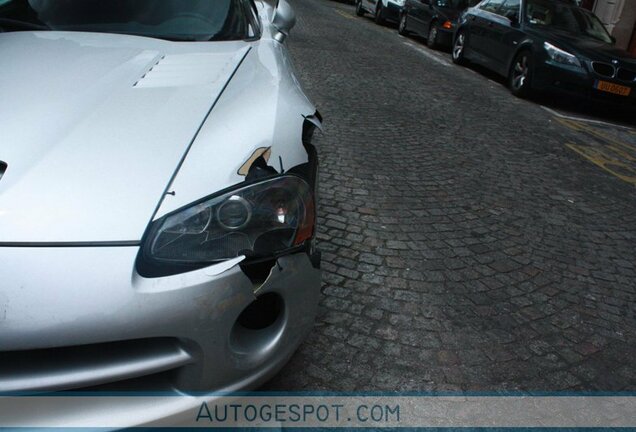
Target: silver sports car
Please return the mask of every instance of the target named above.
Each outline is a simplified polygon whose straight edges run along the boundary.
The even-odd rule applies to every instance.
[[[284,0],[275,7],[261,0],[0,0],[0,392],[116,389],[198,391],[229,391],[255,387],[269,378],[285,364],[313,324],[320,288],[320,257],[314,248],[317,157],[310,138],[322,120],[296,79],[284,41],[294,23],[294,14]]]

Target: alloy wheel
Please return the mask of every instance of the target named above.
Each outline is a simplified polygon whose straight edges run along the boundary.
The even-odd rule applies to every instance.
[[[355,8],[356,15],[361,16],[365,15],[364,14],[364,11],[362,7],[361,0],[357,0],[356,3],[356,10]]]
[[[513,69],[512,76],[511,84],[514,90],[519,90],[523,88],[527,84],[529,74],[528,55],[521,55],[516,61]]]
[[[378,4],[375,11],[375,22],[378,24],[384,24],[384,20],[382,8],[382,4],[380,0],[378,0]]]
[[[437,26],[434,22],[430,27],[429,34],[427,40],[427,45],[431,48],[435,48],[437,45],[437,40],[438,30]]]
[[[464,62],[464,51],[466,43],[466,36],[464,32],[460,32],[457,36],[454,43],[452,53],[452,58],[455,63],[459,64]]]
[[[532,95],[533,67],[533,60],[532,53],[526,50],[517,54],[509,73],[509,87],[511,91],[516,97],[527,98]]]
[[[405,13],[401,15],[398,28],[398,33],[402,35],[406,35],[407,33],[407,17],[406,13]]]

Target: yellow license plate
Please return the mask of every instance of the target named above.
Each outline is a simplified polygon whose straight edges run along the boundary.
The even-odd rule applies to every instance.
[[[597,81],[595,84],[595,88],[601,91],[607,92],[623,96],[629,96],[631,92],[631,88],[629,87],[616,84],[610,82],[602,81]]]

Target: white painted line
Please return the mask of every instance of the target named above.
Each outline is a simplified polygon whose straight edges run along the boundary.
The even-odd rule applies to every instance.
[[[609,126],[623,129],[628,130],[633,130],[633,128],[621,125],[603,121],[581,117],[572,116],[563,114],[556,111],[547,107],[541,105],[541,108],[553,115],[564,119],[582,122],[594,124],[605,125]]]
[[[435,55],[429,52],[424,48],[421,48],[409,42],[402,42],[406,45],[414,49],[422,54],[426,57],[435,62],[444,66],[451,66],[451,63],[450,63]]]

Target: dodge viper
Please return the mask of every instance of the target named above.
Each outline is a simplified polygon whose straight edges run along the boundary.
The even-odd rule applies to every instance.
[[[313,325],[320,288],[320,257],[315,248],[317,153],[311,142],[314,130],[321,127],[321,118],[297,80],[284,42],[296,20],[289,4],[282,0],[276,5],[258,0],[0,0],[0,203],[0,392],[38,393],[65,390],[97,391],[108,390],[230,391],[254,388],[274,375],[285,364]]]

